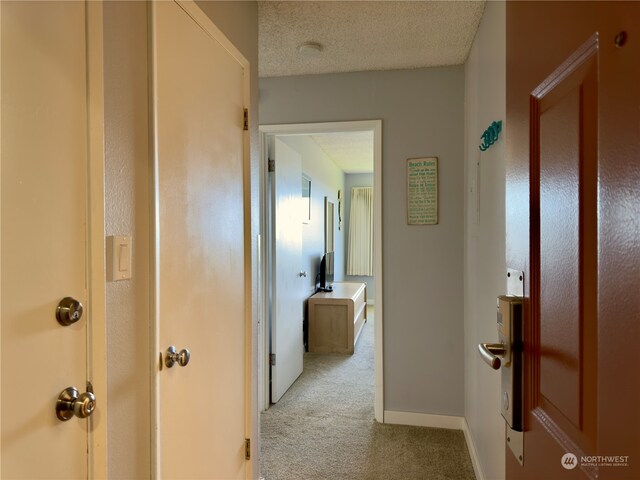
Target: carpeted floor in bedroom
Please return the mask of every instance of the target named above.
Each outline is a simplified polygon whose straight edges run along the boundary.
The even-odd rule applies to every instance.
[[[379,424],[374,420],[374,372],[373,309],[369,307],[367,320],[353,356],[332,354],[305,354],[303,373],[279,402],[261,415],[261,476],[267,480],[388,480],[439,479],[473,480],[475,477],[462,431],[432,428]]]

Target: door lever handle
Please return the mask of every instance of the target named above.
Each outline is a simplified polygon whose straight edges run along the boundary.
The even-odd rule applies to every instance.
[[[507,352],[505,345],[501,343],[480,343],[478,346],[479,353],[483,360],[493,369],[498,370],[501,365],[501,357],[505,356]]]

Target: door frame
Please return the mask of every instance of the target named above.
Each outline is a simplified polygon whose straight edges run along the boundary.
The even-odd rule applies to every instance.
[[[106,280],[105,261],[106,256],[105,233],[105,194],[104,181],[105,177],[104,152],[104,82],[103,27],[103,2],[86,1],[88,96],[88,177],[89,187],[88,210],[89,214],[88,241],[88,302],[91,307],[87,326],[88,360],[87,371],[98,400],[104,407],[89,417],[89,443],[88,478],[107,478],[108,465],[107,450],[107,401],[108,395],[107,372]]]
[[[91,381],[96,395],[98,408],[88,419],[88,443],[87,470],[88,478],[107,478],[107,384],[106,317],[105,237],[104,144],[104,94],[103,47],[103,1],[86,1],[85,2],[87,91],[87,239],[86,281],[87,285],[87,359],[87,379]],[[0,170],[2,161],[0,152]]]
[[[268,284],[270,272],[267,267],[270,263],[268,244],[269,221],[268,174],[268,143],[270,137],[282,135],[311,135],[315,134],[369,131],[373,133],[374,153],[374,235],[375,250],[374,263],[376,309],[374,327],[375,363],[375,390],[374,409],[376,422],[383,423],[384,406],[383,337],[383,309],[382,232],[383,228],[382,217],[382,120],[357,121],[293,124],[259,125],[260,165],[260,225],[261,237],[258,284],[259,296],[258,310],[261,321],[258,326],[258,412],[265,411],[269,406],[269,373],[267,368],[269,352],[269,326],[267,321],[269,317]]]
[[[160,331],[159,287],[159,218],[157,113],[156,103],[157,95],[157,68],[154,60],[157,46],[155,40],[155,2],[149,2],[147,7],[148,29],[147,33],[149,76],[149,141],[151,153],[149,157],[150,197],[150,319],[150,341],[149,348],[150,370],[150,438],[151,460],[150,472],[152,480],[160,478],[160,437],[161,433],[160,408],[159,354],[162,350],[159,343]],[[252,337],[253,333],[252,320],[252,273],[250,180],[251,176],[249,129],[244,129],[243,135],[244,259],[245,295],[245,437],[253,442],[252,371]],[[197,5],[194,0],[172,0],[212,38],[220,44],[244,69],[243,85],[244,109],[250,110],[250,63],[225,35]],[[252,456],[251,461],[246,461],[245,478],[251,479],[258,463]],[[251,450],[256,451],[252,445]]]

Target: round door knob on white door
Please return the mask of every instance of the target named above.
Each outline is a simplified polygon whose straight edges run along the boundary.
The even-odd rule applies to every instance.
[[[170,346],[167,350],[165,357],[165,364],[167,368],[171,368],[177,362],[181,367],[185,367],[189,363],[190,359],[190,351],[185,348],[178,353],[174,346]]]
[[[93,413],[96,407],[96,398],[92,391],[88,391],[81,394],[75,387],[68,387],[60,393],[56,406],[56,415],[59,420],[64,421],[71,419],[74,415],[79,418],[87,418]]]

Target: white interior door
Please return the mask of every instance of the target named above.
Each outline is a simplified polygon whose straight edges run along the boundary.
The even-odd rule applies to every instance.
[[[152,13],[153,22],[156,197],[156,301],[158,359],[156,377],[158,409],[157,413],[156,474],[159,478],[187,478],[232,479],[245,477],[246,399],[246,351],[245,262],[245,250],[243,165],[245,161],[243,119],[248,65],[193,2],[154,2]],[[190,362],[183,367],[178,362],[169,369],[166,364],[166,351],[169,346],[190,351]]]
[[[300,155],[280,139],[275,138],[275,157],[276,164],[272,187],[273,223],[274,239],[272,257],[273,268],[271,330],[271,353],[275,355],[275,363],[271,361],[271,402],[276,403],[303,371],[303,286],[307,283],[300,274],[302,265],[302,204],[301,191],[302,171]]]
[[[92,142],[88,134],[92,116],[88,107],[89,89],[87,26],[89,6],[83,2],[1,2],[1,160],[1,280],[2,478],[87,478],[91,464],[87,452],[91,446],[88,435],[94,418],[72,418],[63,422],[56,416],[56,401],[61,391],[72,385],[84,394],[88,378],[88,323],[104,300],[92,304],[92,294],[99,298],[104,292],[91,291],[90,259],[97,254],[97,265],[105,263],[99,251],[90,251],[89,182],[89,161]],[[63,297],[73,297],[84,306],[83,315],[68,327],[56,322],[56,308]],[[98,399],[98,413],[105,404],[104,396]],[[96,169],[101,172],[101,147]],[[96,216],[103,219],[99,206]],[[98,245],[105,241],[101,232]],[[103,59],[91,58],[100,64]]]

